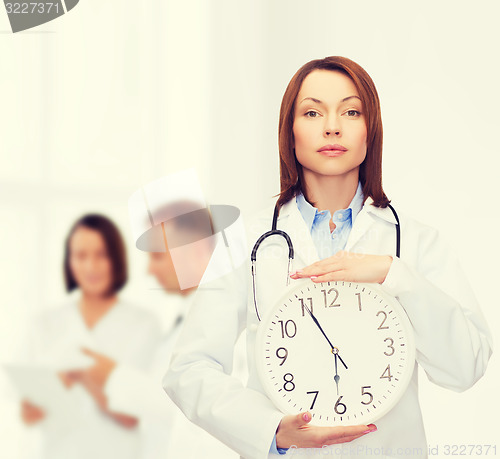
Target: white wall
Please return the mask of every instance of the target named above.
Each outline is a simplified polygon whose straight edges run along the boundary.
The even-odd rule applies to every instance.
[[[346,55],[361,64],[375,80],[382,103],[384,127],[384,185],[395,206],[440,229],[455,247],[495,335],[499,328],[497,280],[500,251],[496,232],[500,219],[495,211],[498,160],[499,90],[500,70],[497,59],[500,36],[496,22],[500,9],[494,0],[417,2],[359,0],[355,2],[282,0],[202,0],[150,2],[82,0],[73,11],[55,21],[25,33],[10,34],[7,16],[0,11],[0,206],[1,216],[0,265],[0,360],[15,360],[28,318],[64,299],[61,271],[62,241],[72,221],[85,211],[103,211],[119,224],[128,242],[131,281],[124,295],[160,312],[166,300],[152,279],[145,275],[146,257],[133,248],[128,226],[127,198],[141,184],[183,167],[196,166],[210,202],[233,204],[248,212],[257,211],[278,189],[277,126],[280,101],[290,77],[306,61],[331,55]],[[456,395],[429,384],[422,375],[421,399],[430,446],[439,445],[443,457],[445,444],[495,444],[500,403],[496,394],[500,365],[495,353],[486,376],[468,392]],[[0,457],[18,457],[19,424],[4,417],[0,424]],[[0,410],[14,414],[16,409],[4,395]]]

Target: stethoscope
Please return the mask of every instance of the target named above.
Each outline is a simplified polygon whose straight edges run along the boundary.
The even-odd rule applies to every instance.
[[[251,265],[253,288],[253,295],[255,310],[258,320],[261,321],[260,315],[258,309],[256,297],[256,284],[255,280],[256,274],[256,256],[259,247],[264,240],[270,236],[277,235],[281,236],[286,240],[288,247],[288,261],[286,285],[289,285],[290,273],[290,269],[294,256],[294,251],[293,244],[289,235],[284,231],[276,229],[279,212],[279,208],[277,204],[275,205],[272,223],[272,229],[261,235],[254,245],[251,254]],[[396,228],[396,256],[400,259],[400,223],[398,215],[394,208],[389,203],[388,206],[391,210],[396,220],[395,230]]]

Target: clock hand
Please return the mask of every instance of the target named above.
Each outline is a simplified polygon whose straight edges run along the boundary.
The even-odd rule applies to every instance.
[[[338,385],[340,378],[339,374],[338,376],[337,363],[337,353],[334,353],[335,359],[335,374],[334,379],[336,383],[337,389],[337,395],[339,395],[339,390]]]
[[[348,369],[348,367],[347,366],[338,353],[338,348],[334,347],[321,326],[318,321],[312,313],[308,307],[304,302],[304,306],[315,323],[318,327],[329,344],[331,348],[331,352],[338,356],[338,357],[346,369]]]

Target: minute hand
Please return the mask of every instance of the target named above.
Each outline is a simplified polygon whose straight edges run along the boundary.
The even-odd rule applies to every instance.
[[[325,333],[323,329],[311,311],[308,307],[304,301],[304,306],[308,312],[312,319],[319,329],[331,347],[332,353],[335,348]],[[338,351],[336,354],[346,369],[348,369],[347,365],[345,363],[338,353]]]

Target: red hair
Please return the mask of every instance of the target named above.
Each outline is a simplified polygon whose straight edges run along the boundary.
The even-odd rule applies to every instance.
[[[304,191],[304,184],[302,166],[297,160],[293,146],[293,128],[296,100],[302,84],[307,75],[314,70],[327,70],[341,72],[350,78],[353,82],[361,99],[365,116],[367,131],[367,147],[366,158],[360,166],[359,177],[362,186],[365,199],[370,195],[376,207],[386,207],[390,202],[382,189],[382,150],[383,132],[379,99],[374,83],[366,71],[359,65],[350,59],[339,56],[330,56],[323,59],[312,60],[301,67],[292,78],[287,87],[281,103],[278,134],[280,162],[280,193],[277,203],[279,208],[299,193]]]

